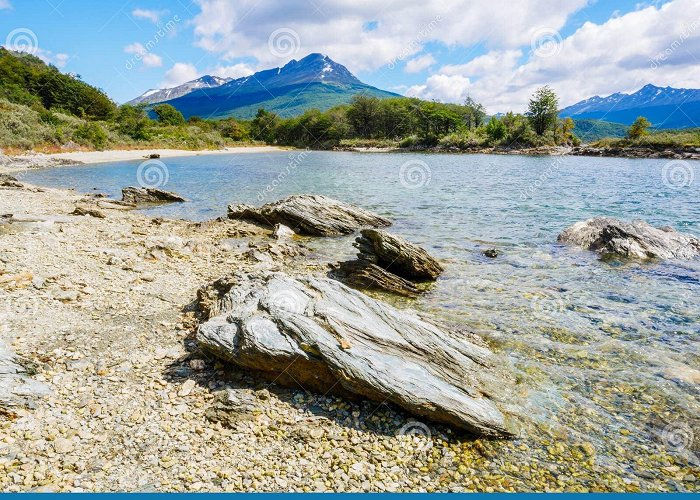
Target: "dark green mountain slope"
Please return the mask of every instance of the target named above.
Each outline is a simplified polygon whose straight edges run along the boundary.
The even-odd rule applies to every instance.
[[[326,110],[337,105],[349,103],[352,97],[359,93],[383,98],[397,97],[397,94],[381,90],[363,83],[359,80],[343,66],[320,54],[311,54],[298,61],[294,60],[282,67],[261,71],[250,76],[234,80],[214,88],[195,90],[186,95],[167,102],[182,112],[186,118],[195,115],[207,118],[216,118],[233,117],[246,119],[253,117],[260,107],[284,117],[298,116],[308,109]]]

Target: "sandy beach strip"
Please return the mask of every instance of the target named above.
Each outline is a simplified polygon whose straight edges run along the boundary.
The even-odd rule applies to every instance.
[[[284,151],[284,149],[274,146],[243,146],[239,147],[229,147],[217,150],[196,150],[162,149],[118,150],[94,151],[80,151],[48,154],[38,153],[29,153],[25,155],[8,156],[0,155],[0,172],[10,173],[32,168],[41,168],[74,164],[88,164],[135,160],[143,160],[152,155],[158,155],[162,159],[166,158],[211,155],[238,154],[263,153]]]

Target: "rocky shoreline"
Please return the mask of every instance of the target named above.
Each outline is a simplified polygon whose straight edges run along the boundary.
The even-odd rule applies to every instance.
[[[471,477],[484,462],[472,440],[461,438],[450,429],[418,421],[394,407],[279,387],[242,370],[224,370],[223,364],[198,348],[194,338],[198,314],[193,307],[199,288],[234,270],[248,272],[258,270],[324,274],[327,266],[294,256],[305,251],[302,243],[276,243],[268,230],[244,221],[224,219],[202,223],[147,218],[136,212],[100,207],[106,218],[72,215],[77,206],[95,210],[97,198],[60,190],[16,186],[0,188],[0,213],[12,214],[0,228],[0,291],[2,295],[2,338],[21,359],[31,362],[33,379],[47,387],[49,396],[38,397],[29,407],[18,405],[3,408],[0,417],[0,491],[361,491],[509,489],[509,483],[479,487]],[[435,468],[436,451],[449,465]],[[230,401],[247,401],[244,410]]]
[[[194,336],[202,318],[196,306],[205,298],[204,286],[226,287],[219,279],[233,272],[283,272],[290,275],[326,275],[327,264],[315,260],[300,238],[275,240],[270,229],[236,218],[197,223],[148,217],[102,199],[67,191],[24,186],[0,186],[0,214],[13,214],[0,220],[0,338],[30,369],[32,379],[46,386],[49,395],[35,399],[30,406],[16,405],[0,409],[0,491],[576,491],[599,490],[631,491],[667,489],[667,482],[655,477],[644,483],[625,477],[616,466],[595,460],[596,450],[588,441],[569,442],[555,432],[525,432],[515,440],[478,439],[406,414],[397,407],[274,385],[247,370],[231,368],[199,348]],[[692,471],[662,454],[650,470],[666,465],[685,478]]]

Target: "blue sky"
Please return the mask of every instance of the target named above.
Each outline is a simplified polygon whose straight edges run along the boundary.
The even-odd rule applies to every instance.
[[[671,0],[654,2],[567,0],[409,0],[397,1],[301,0],[297,2],[277,2],[265,0],[128,0],[95,2],[84,0],[0,0],[0,44],[32,50],[39,56],[105,90],[116,102],[123,102],[153,87],[173,86],[203,74],[239,77],[257,70],[279,66],[294,58],[298,59],[311,52],[321,52],[344,64],[362,80],[375,86],[425,98],[459,102],[469,95],[485,103],[490,112],[523,109],[531,92],[539,85],[550,84],[558,91],[564,105],[598,94],[635,90],[647,83],[680,87],[699,87],[700,3],[696,0]]]

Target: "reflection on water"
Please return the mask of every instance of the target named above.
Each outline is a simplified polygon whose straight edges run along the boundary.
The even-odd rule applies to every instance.
[[[697,456],[698,435],[681,447],[668,434],[682,424],[696,431],[700,403],[697,378],[700,365],[700,262],[632,263],[599,261],[592,253],[556,245],[557,234],[571,223],[597,215],[644,219],[655,225],[671,225],[684,232],[700,234],[700,181],[677,190],[662,179],[664,161],[568,157],[558,160],[546,157],[467,155],[368,154],[311,152],[282,179],[291,153],[198,157],[165,160],[171,181],[164,187],[186,196],[192,202],[148,209],[148,214],[201,220],[224,215],[228,202],[260,204],[261,191],[280,180],[263,201],[271,201],[295,193],[321,193],[366,207],[395,220],[394,231],[421,245],[445,262],[446,272],[424,297],[398,301],[459,323],[484,336],[513,363],[518,373],[529,417],[524,438],[514,443],[488,443],[495,453],[503,452],[555,468],[566,483],[599,485],[607,473],[634,487],[685,488],[676,468]],[[117,194],[122,186],[135,184],[138,162],[29,172],[24,178],[27,182]],[[353,255],[352,238],[311,239],[317,255],[332,262]],[[417,186],[400,177],[407,161],[423,162],[430,172]],[[533,486],[534,472],[511,471],[510,476]],[[481,251],[494,246],[502,253],[496,260],[483,257]],[[574,461],[578,466],[561,465]]]

